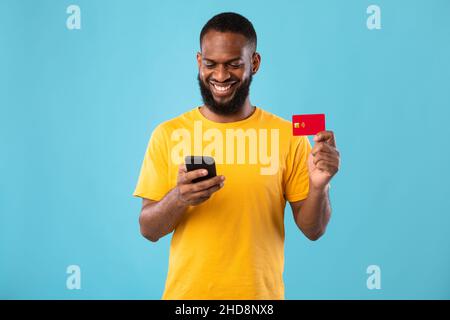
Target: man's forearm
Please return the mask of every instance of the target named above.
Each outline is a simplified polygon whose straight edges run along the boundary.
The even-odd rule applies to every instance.
[[[309,239],[316,240],[323,235],[331,215],[331,209],[329,199],[329,184],[324,189],[318,190],[310,187],[308,197],[302,205],[300,211],[297,215],[297,224],[302,231]]]
[[[177,194],[178,189],[174,188],[166,194],[166,196],[157,202],[151,203],[142,209],[139,221],[140,222],[141,232],[146,238],[152,241],[156,241],[160,238],[173,231],[176,226],[189,205],[180,200]]]

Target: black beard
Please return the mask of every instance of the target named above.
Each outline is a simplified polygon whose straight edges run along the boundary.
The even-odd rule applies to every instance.
[[[252,79],[252,75],[238,87],[232,99],[228,102],[224,104],[216,102],[210,89],[201,79],[199,74],[197,77],[203,101],[206,107],[216,114],[225,116],[235,114],[239,112],[242,108],[249,94],[249,90]]]

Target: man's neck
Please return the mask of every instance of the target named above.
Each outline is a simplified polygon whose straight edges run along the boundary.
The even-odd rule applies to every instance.
[[[217,114],[212,111],[208,108],[204,106],[200,107],[199,111],[200,111],[203,116],[209,120],[216,122],[223,123],[235,122],[238,121],[243,120],[251,116],[255,110],[255,107],[252,106],[248,98],[247,98],[242,108],[237,113],[230,115],[223,115]]]

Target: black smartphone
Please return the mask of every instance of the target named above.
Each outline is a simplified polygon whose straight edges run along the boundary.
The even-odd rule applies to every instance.
[[[200,177],[193,180],[191,181],[194,183],[208,179],[216,176],[216,169],[215,162],[213,157],[205,156],[187,156],[185,157],[185,161],[186,167],[188,172],[191,171],[199,169],[205,169],[209,172],[206,176]]]

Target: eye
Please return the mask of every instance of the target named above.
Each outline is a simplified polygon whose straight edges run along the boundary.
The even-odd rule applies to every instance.
[[[216,65],[214,63],[208,62],[204,62],[205,67],[210,68],[214,67]]]
[[[232,63],[229,65],[233,68],[237,68],[241,67],[242,64],[238,63]]]

